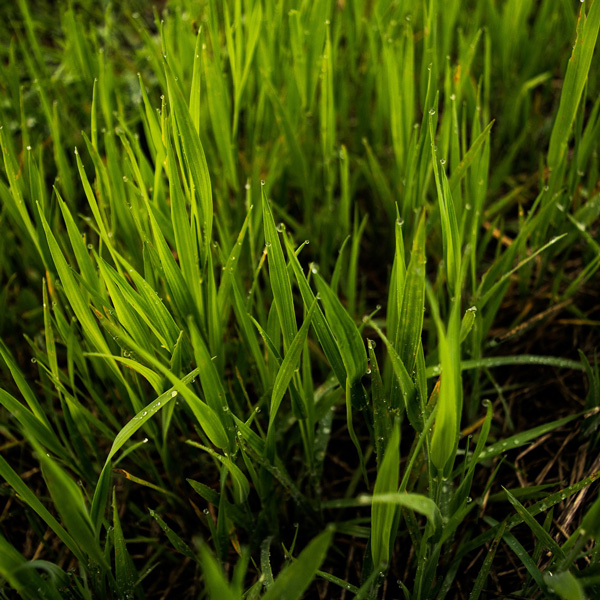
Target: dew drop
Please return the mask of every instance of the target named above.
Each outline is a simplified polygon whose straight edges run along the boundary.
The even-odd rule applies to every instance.
[[[171,393],[171,396],[172,398],[177,396],[178,394],[179,393],[175,390],[174,389]]]

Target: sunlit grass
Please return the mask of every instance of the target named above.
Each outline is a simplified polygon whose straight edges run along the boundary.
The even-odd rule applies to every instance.
[[[499,461],[558,428],[579,422],[591,437],[600,388],[596,358],[566,346],[563,356],[501,353],[492,332],[507,298],[532,298],[544,282],[552,282],[546,309],[563,303],[577,320],[588,317],[570,302],[598,273],[600,86],[594,55],[600,23],[600,1],[547,0],[382,2],[350,1],[173,0],[153,13],[145,3],[36,5],[19,0],[2,23],[0,132],[3,166],[0,182],[0,327],[3,493],[13,508],[0,518],[0,594],[8,599],[16,589],[23,598],[146,598],[171,592],[220,599],[299,597],[327,581],[329,597],[452,599],[462,569],[485,549],[468,591],[470,599],[484,598],[498,547],[505,545],[527,572],[515,596],[573,600],[598,595],[598,499],[580,507],[576,529],[560,544],[552,527],[553,507],[592,485],[598,472],[568,486],[550,482],[534,489],[505,488]],[[494,411],[486,379],[506,406],[492,369],[513,364],[575,370],[589,380],[588,402],[561,419],[550,410],[531,427],[503,438],[493,420],[512,418]],[[357,541],[359,574],[347,566],[342,537]],[[500,522],[484,511],[492,486],[505,514]],[[20,538],[27,530],[40,546],[33,557]],[[345,491],[331,477],[332,469],[348,470]],[[574,279],[563,257],[581,254]],[[535,547],[523,541],[521,523],[534,535]],[[187,582],[168,580],[170,571],[184,573]]]

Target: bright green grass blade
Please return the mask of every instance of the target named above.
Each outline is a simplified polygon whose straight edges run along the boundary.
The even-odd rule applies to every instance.
[[[180,391],[185,396],[186,385],[195,378],[199,371],[196,369],[180,380],[173,375],[169,377],[175,385],[150,403],[126,424],[117,435],[114,440],[98,480],[92,501],[91,514],[93,522],[97,524],[102,519],[106,502],[110,477],[110,469],[112,458],[123,446],[143,425],[177,396]],[[193,405],[202,417],[201,424],[208,423],[208,430],[215,436],[215,440],[223,443],[224,432],[214,423],[214,416],[208,416],[209,407],[199,401]],[[204,410],[198,407],[203,404]]]
[[[287,348],[292,342],[297,332],[297,325],[293,302],[291,284],[286,264],[272,212],[264,190],[264,185],[261,186],[263,220],[264,232],[269,264],[269,273],[274,300],[284,340],[284,347]]]
[[[200,550],[200,561],[203,571],[206,589],[208,596],[211,600],[241,600],[241,597],[232,588],[226,578],[219,564],[207,547],[203,544]]]
[[[316,285],[325,308],[325,313],[331,328],[335,333],[338,349],[346,370],[346,416],[349,433],[358,454],[365,482],[368,481],[364,457],[360,443],[353,427],[353,408],[361,410],[366,406],[366,394],[360,378],[367,372],[368,362],[365,346],[359,331],[355,323],[331,289],[319,275],[315,274]]]
[[[99,278],[88,250],[85,245],[84,241],[71,212],[57,190],[55,190],[62,215],[66,225],[70,242],[82,276],[88,285],[96,292],[100,292]]]
[[[212,125],[212,130],[215,137],[217,148],[228,179],[234,189],[238,188],[236,170],[231,135],[230,99],[217,61],[209,59],[207,50],[202,50],[208,107]]]
[[[200,135],[201,101],[201,84],[202,62],[201,54],[202,46],[201,37],[202,39],[202,28],[199,26],[195,42],[195,47],[192,74],[192,80],[190,89],[189,110],[192,123],[197,134]]]
[[[367,356],[364,342],[356,325],[338,298],[320,275],[316,272],[315,277],[316,286],[324,306],[327,319],[336,338],[339,352],[345,367],[348,379],[352,386],[367,372]]]
[[[360,251],[360,247],[368,219],[368,214],[363,217],[358,225],[358,219],[355,219],[355,224],[353,233],[351,237],[351,245],[349,262],[347,274],[346,294],[348,301],[348,313],[355,316],[356,308],[356,300],[358,285],[358,263]]]
[[[40,210],[40,216],[46,235],[49,247],[65,292],[76,316],[81,324],[85,334],[98,351],[109,354],[110,352],[105,340],[100,331],[96,322],[92,317],[88,304],[59,246],[53,233],[44,216]]]
[[[431,459],[438,471],[442,471],[450,462],[456,450],[459,431],[459,421],[461,412],[460,365],[460,353],[457,327],[452,325],[458,321],[459,302],[453,302],[450,326],[447,333],[440,318],[436,300],[429,288],[427,289],[438,334],[438,350],[440,358],[442,373],[438,399],[437,403],[438,409],[431,444]]]
[[[425,225],[426,221],[425,214],[422,214],[414,237],[410,261],[406,271],[403,296],[398,318],[397,351],[402,363],[408,373],[414,371],[417,353],[422,333],[425,296]]]
[[[387,337],[371,319],[368,325],[373,328],[384,342],[390,359],[395,376],[398,382],[403,400],[404,406],[412,426],[416,431],[421,431],[423,427],[423,420],[419,403],[419,399],[417,396],[415,386],[405,366],[400,357]]]
[[[371,390],[375,444],[378,465],[381,465],[385,451],[392,432],[392,420],[390,410],[389,402],[384,391],[383,384],[374,348],[373,342],[368,339],[368,346],[369,360],[371,371]]]
[[[156,393],[160,395],[162,387],[163,378],[154,371],[135,360],[130,358],[123,357],[98,353],[84,353],[84,356],[105,358],[109,358],[130,368],[141,374],[152,386]]]
[[[563,600],[587,600],[587,596],[582,585],[572,573],[567,571],[557,573],[547,572],[544,575],[544,580],[550,591],[557,595]]]
[[[233,306],[234,312],[242,338],[249,349],[259,374],[260,380],[263,390],[267,389],[269,382],[269,378],[265,361],[265,357],[261,351],[252,326],[252,321],[246,310],[244,299],[234,278],[232,282],[233,292]]]
[[[476,158],[479,152],[489,137],[494,121],[491,121],[486,127],[476,138],[471,145],[467,153],[463,157],[461,161],[455,169],[453,169],[449,182],[450,192],[454,194],[460,182],[465,175],[467,170]]]
[[[466,310],[461,322],[460,335],[460,343],[464,342],[467,337],[472,329],[475,322],[476,317],[477,313],[477,307],[473,306]],[[464,371],[465,367],[463,362],[462,368]]]
[[[432,524],[435,530],[440,529],[442,522],[442,518],[440,510],[433,500],[421,494],[396,492],[397,493],[390,493],[374,495],[362,494],[354,498],[346,498],[326,501],[322,503],[323,508],[331,509],[342,508],[371,506],[375,504],[389,504],[409,509],[425,516]]]
[[[198,195],[200,199],[200,221],[203,238],[204,256],[208,254],[212,233],[213,211],[212,191],[210,177],[203,147],[191,117],[189,110],[169,64],[165,61],[165,71],[168,84],[168,94],[177,126],[177,131],[180,136],[187,166],[191,174]]]
[[[256,3],[251,13],[249,21],[246,26],[248,34],[244,51],[244,65],[242,73],[235,86],[234,111],[234,121],[233,130],[234,136],[237,132],[237,126],[241,99],[247,83],[255,52],[261,31],[261,27],[263,18],[262,3]]]
[[[317,307],[313,317],[313,325],[314,331],[326,357],[340,385],[344,388],[346,379],[346,370],[330,326],[323,313],[319,305]],[[302,270],[296,254],[288,237],[284,236],[288,258],[291,266],[302,297],[305,309],[308,310],[314,301],[315,296]]]
[[[437,192],[443,243],[444,260],[449,292],[451,296],[457,296],[460,292],[461,254],[461,243],[454,203],[444,168],[440,168],[435,142],[434,116],[429,114],[429,130],[432,152],[433,168]]]
[[[240,256],[242,251],[242,247],[251,218],[253,206],[251,205],[248,210],[241,229],[238,235],[237,239],[230,252],[225,265],[218,291],[217,300],[220,315],[224,318],[227,305],[230,301],[231,287],[236,275],[240,261]]]
[[[11,352],[2,339],[0,339],[0,355],[6,364],[18,388],[34,416],[51,432],[51,426],[45,413],[19,367],[18,366]]]
[[[40,421],[37,417],[10,394],[4,390],[0,388],[0,403],[6,410],[10,412],[15,419],[41,443],[49,450],[64,459],[68,457],[60,441],[52,429],[44,421]]]
[[[269,434],[275,430],[274,421],[285,393],[288,389],[296,371],[297,371],[300,358],[317,304],[317,299],[315,299],[312,304],[308,312],[300,329],[289,347],[279,368],[273,387],[271,398],[269,417]]]
[[[390,555],[390,549],[393,544],[392,538],[394,518],[396,510],[394,505],[382,503],[374,503],[372,507],[371,528],[371,549],[374,569],[382,568],[389,563]],[[392,433],[386,448],[385,454],[379,468],[373,492],[374,497],[398,491],[400,454],[399,450],[400,440],[400,432],[399,425],[395,424]]]
[[[106,224],[107,220],[103,212],[103,206],[99,204],[90,183],[78,150],[76,147],[75,153],[78,170],[85,194],[94,217],[103,243],[105,243],[116,263],[115,252]]]
[[[14,162],[7,144],[5,129],[0,126],[0,143],[4,159],[5,171],[9,183],[11,194],[9,197],[14,204],[14,208],[20,218],[22,223],[41,256],[42,252],[39,243],[37,231],[32,219],[29,214],[17,177],[17,167]]]
[[[572,127],[589,72],[600,27],[600,4],[597,0],[592,3],[586,18],[585,13],[585,5],[582,5],[577,29],[577,36],[568,65],[562,88],[559,108],[551,136],[547,159],[548,167],[553,170],[558,167],[566,151]]]
[[[172,345],[168,329],[158,310],[156,302],[149,303],[144,301],[143,297],[137,293],[125,278],[117,272],[105,261],[97,256],[97,262],[102,279],[108,290],[120,322],[127,324],[129,331],[136,342],[151,351],[152,347],[149,343],[147,332],[140,323],[140,318],[155,335],[162,347],[169,349]]]
[[[171,198],[171,218],[178,257],[182,272],[188,285],[199,280],[198,264],[198,249],[193,240],[192,230],[186,206],[186,201],[182,191],[176,166],[176,158],[173,151],[170,135],[167,135],[167,171],[169,182],[169,190]],[[198,286],[190,286],[192,291]]]
[[[147,194],[143,191],[142,195],[151,227],[155,244],[160,260],[163,269],[165,280],[171,292],[174,302],[178,309],[181,315],[185,316],[196,313],[196,308],[191,296],[189,288],[175,260],[171,251],[166,242],[160,226],[155,216]],[[133,166],[139,186],[143,189],[143,181],[132,150],[127,140],[123,139],[123,143]]]
[[[299,556],[278,575],[261,600],[279,600],[284,597],[288,600],[299,600],[314,578],[325,557],[333,537],[333,528],[327,528],[324,532],[312,540]]]
[[[188,321],[188,326],[191,333],[192,344],[197,367],[200,375],[200,382],[208,405],[216,415],[218,415],[224,429],[227,433],[229,441],[229,452],[233,453],[236,449],[233,426],[225,391],[220,377],[212,357],[198,329],[191,318]]]

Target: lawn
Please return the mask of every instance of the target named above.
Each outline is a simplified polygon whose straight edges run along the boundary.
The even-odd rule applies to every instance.
[[[600,24],[600,0],[123,0],[16,0],[0,7],[0,599],[252,599],[483,600],[505,598],[578,600],[600,598],[600,368],[600,72],[596,47]]]

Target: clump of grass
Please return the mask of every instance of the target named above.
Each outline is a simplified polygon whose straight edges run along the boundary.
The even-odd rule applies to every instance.
[[[574,6],[569,0],[484,2],[309,2],[172,0],[152,14],[142,2],[100,8],[92,2],[37,8],[22,0],[6,14],[0,76],[0,140],[4,167],[0,187],[2,311],[0,315],[3,435],[0,469],[7,506],[0,520],[0,593],[7,598],[14,589],[24,598],[151,598],[177,594],[217,599],[330,597],[435,599],[485,596],[501,547],[523,573],[511,596],[580,599],[598,594],[598,500],[579,504],[576,523],[560,539],[552,526],[555,506],[590,489],[600,473],[594,465],[567,486],[551,480],[530,489],[512,486],[513,453],[568,425],[580,424],[592,449],[597,441],[598,367],[593,356],[497,352],[502,341],[539,326],[555,307],[566,307],[575,319],[594,324],[575,300],[600,268],[598,171],[599,85],[593,58],[600,25],[600,0]],[[505,434],[498,422],[512,423],[504,387],[491,370],[508,364],[573,370],[590,381],[587,401],[564,416],[549,410],[535,424]],[[508,298],[529,302],[551,281],[544,313],[528,322],[523,311],[503,338],[493,338]],[[468,563],[477,564],[477,574],[467,579],[459,575]],[[492,488],[502,510],[488,512]],[[566,267],[569,257],[578,257],[575,277]]]

